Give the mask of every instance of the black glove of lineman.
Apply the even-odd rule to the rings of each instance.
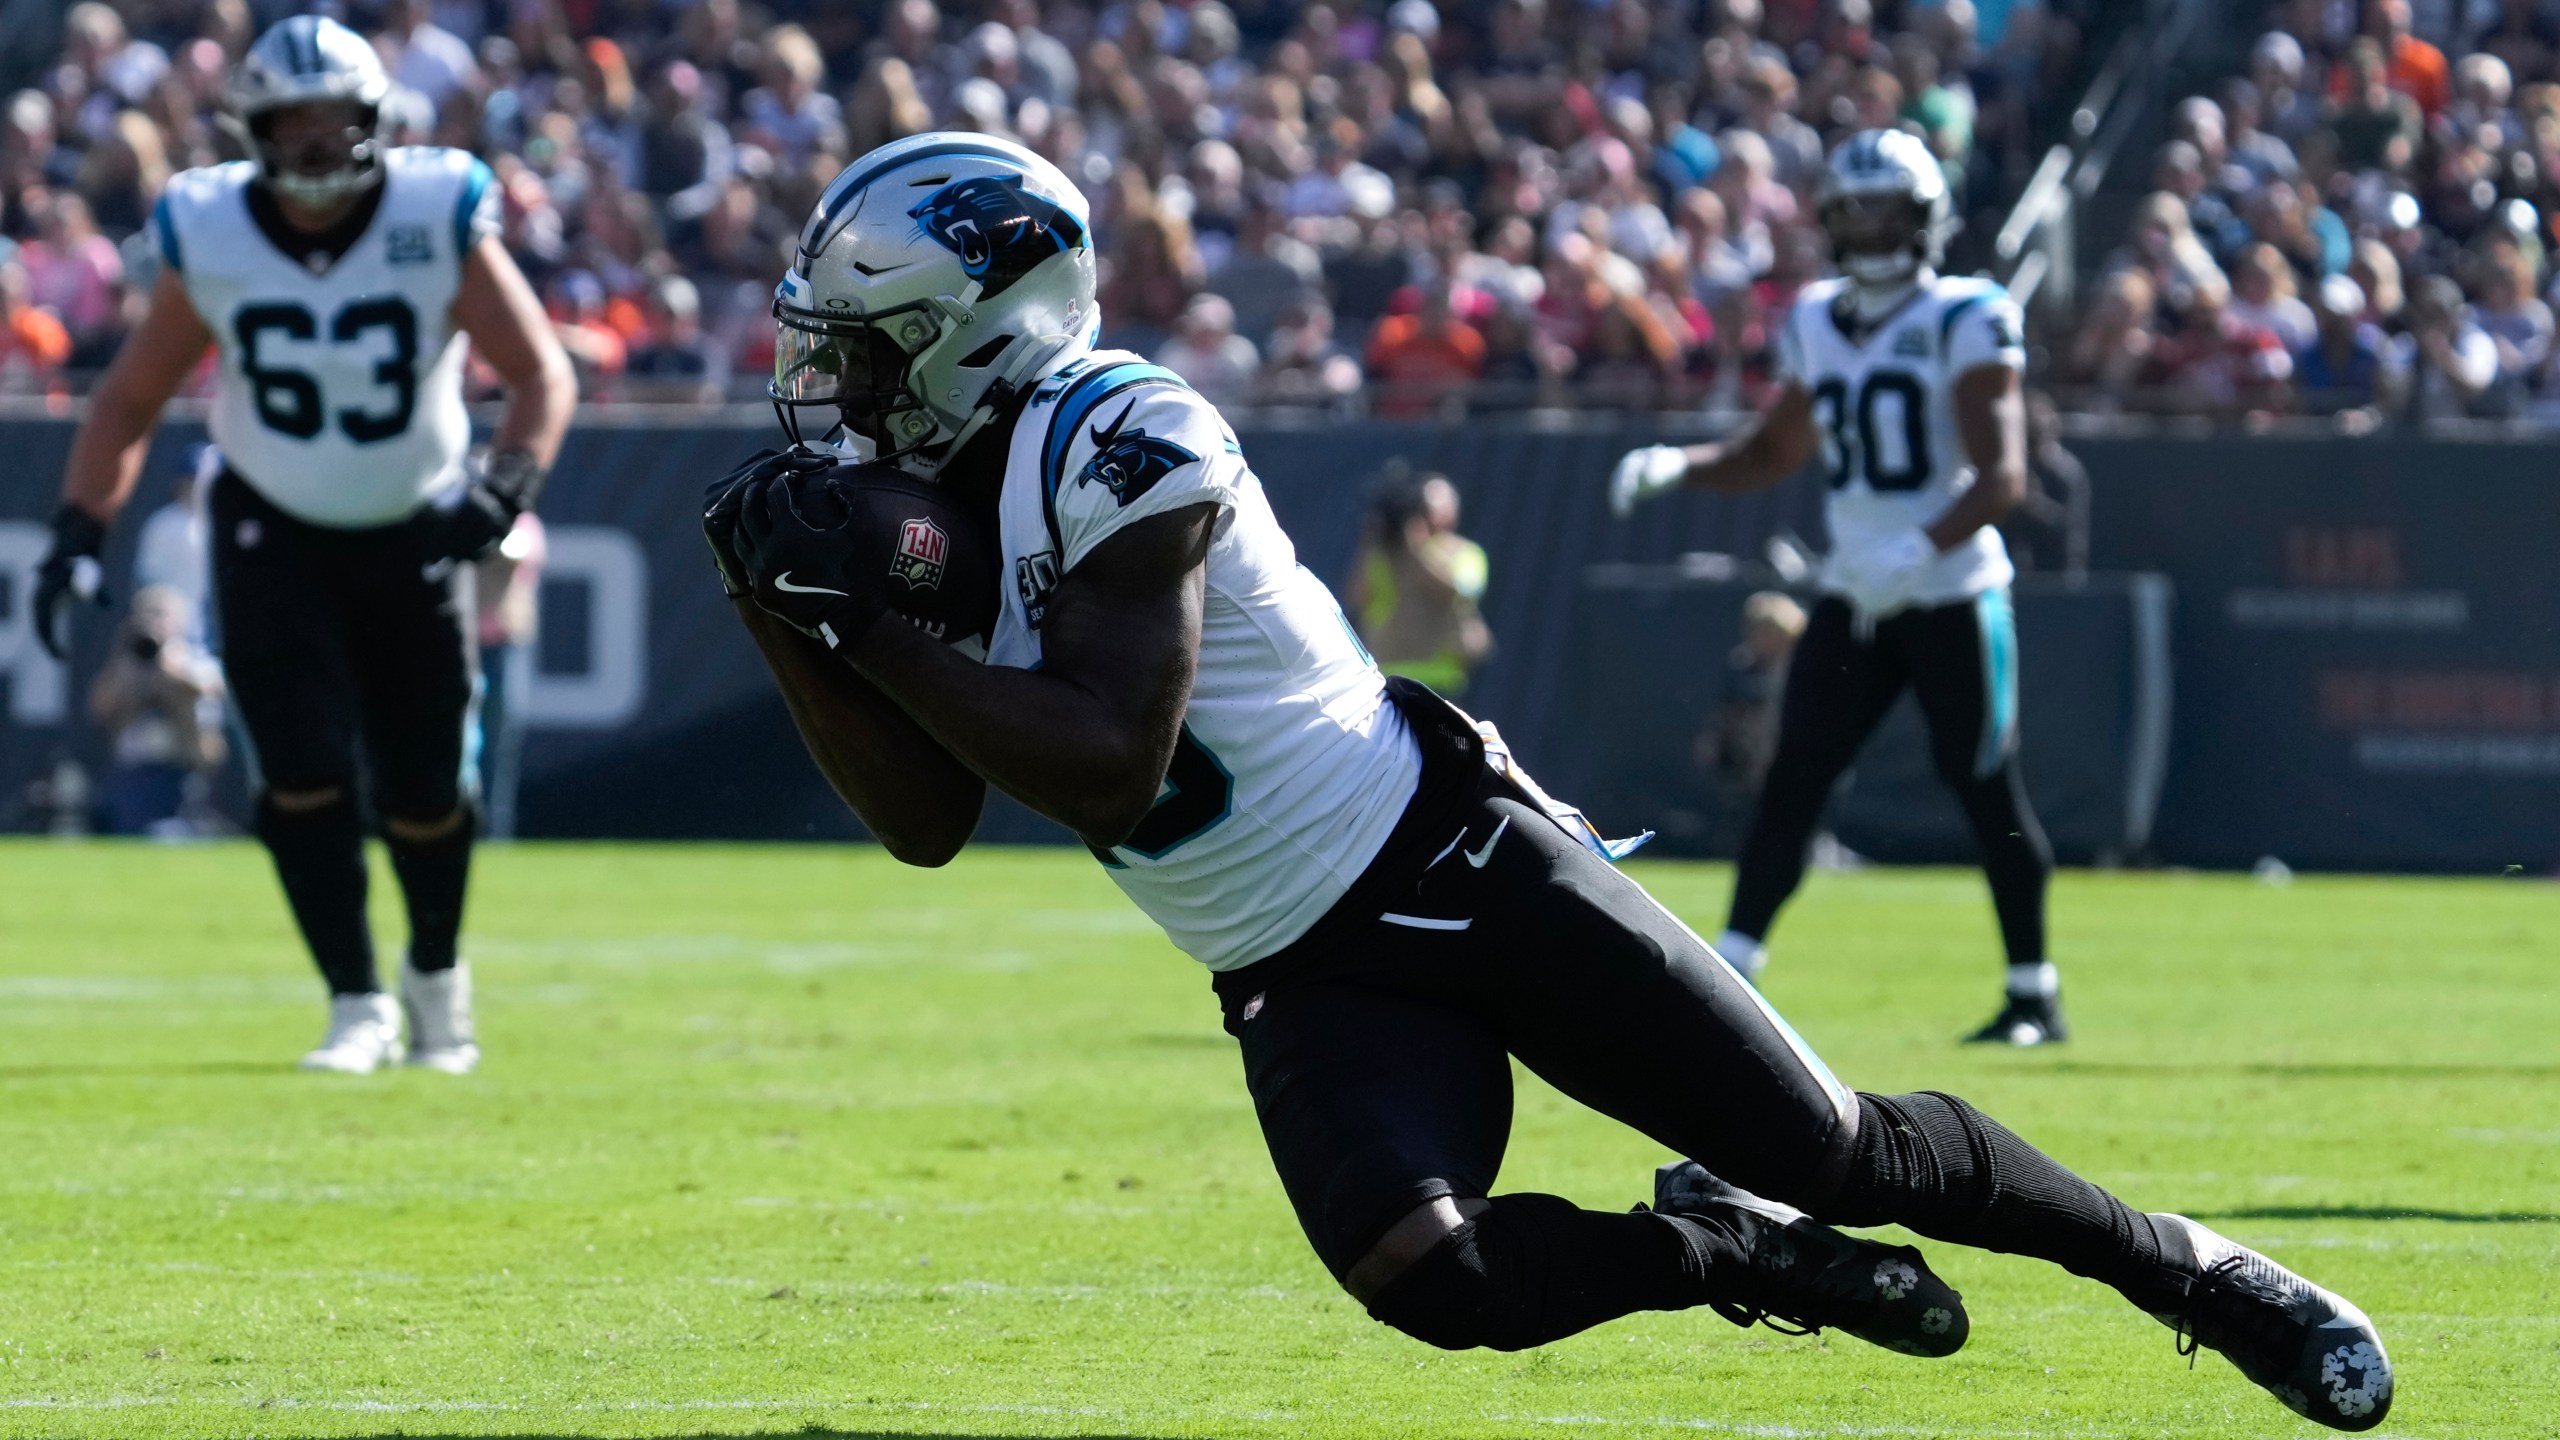
[[[890,608],[885,571],[858,562],[848,523],[851,511],[816,471],[789,470],[740,486],[734,548],[758,606],[840,652],[854,646]]]
[[[737,539],[741,503],[754,485],[778,476],[829,469],[838,463],[834,457],[796,446],[790,451],[761,450],[713,483],[706,490],[702,527],[726,596],[733,599],[749,594],[753,586],[738,552]]]
[[[491,455],[481,474],[466,487],[458,503],[443,511],[435,539],[436,558],[470,562],[483,558],[503,541],[519,516],[533,508],[548,474],[530,452],[518,449]]]
[[[78,505],[65,501],[53,516],[51,544],[37,571],[32,597],[32,619],[40,643],[58,661],[66,656],[69,638],[65,602],[76,598],[104,608],[109,602],[98,559],[107,528]]]

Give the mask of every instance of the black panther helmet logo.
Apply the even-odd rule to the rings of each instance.
[[[1143,429],[1122,430],[1135,406],[1134,398],[1107,430],[1098,428],[1089,432],[1097,449],[1078,476],[1079,483],[1092,483],[1107,489],[1123,508],[1147,492],[1157,481],[1181,466],[1197,462],[1201,458],[1170,440],[1148,435]]]
[[[945,185],[908,211],[923,231],[960,257],[966,275],[980,283],[982,298],[997,295],[1046,260],[1085,242],[1081,224],[1059,205],[1027,190],[1020,175],[981,176]]]

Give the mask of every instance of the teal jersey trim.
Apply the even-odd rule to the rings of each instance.
[[[471,222],[495,176],[487,164],[474,157],[470,164],[459,196],[454,220],[457,264],[471,249]]]
[[[154,204],[152,222],[157,238],[158,247],[164,262],[174,272],[184,274],[182,251],[170,207],[170,196],[165,191]]]

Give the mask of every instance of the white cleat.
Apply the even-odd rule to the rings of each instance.
[[[399,1015],[391,996],[377,992],[368,994],[332,996],[329,1028],[320,1045],[306,1054],[299,1063],[304,1070],[366,1075],[401,1058]]]
[[[472,1016],[471,979],[467,962],[458,961],[451,969],[426,973],[404,964],[400,1000],[407,1017],[410,1040],[408,1063],[455,1076],[471,1072],[480,1057]]]
[[[1718,937],[1713,947],[1734,971],[1756,987],[1757,980],[1767,965],[1767,950],[1763,943],[1737,931],[1727,930]]]

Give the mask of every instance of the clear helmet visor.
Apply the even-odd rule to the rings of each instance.
[[[845,429],[877,446],[882,457],[902,453],[930,439],[937,425],[909,383],[915,355],[931,344],[940,331],[938,318],[920,307],[854,319],[821,317],[778,306],[774,377],[768,392],[786,414],[786,428],[798,428],[788,413],[798,407],[828,407],[837,411]]]

